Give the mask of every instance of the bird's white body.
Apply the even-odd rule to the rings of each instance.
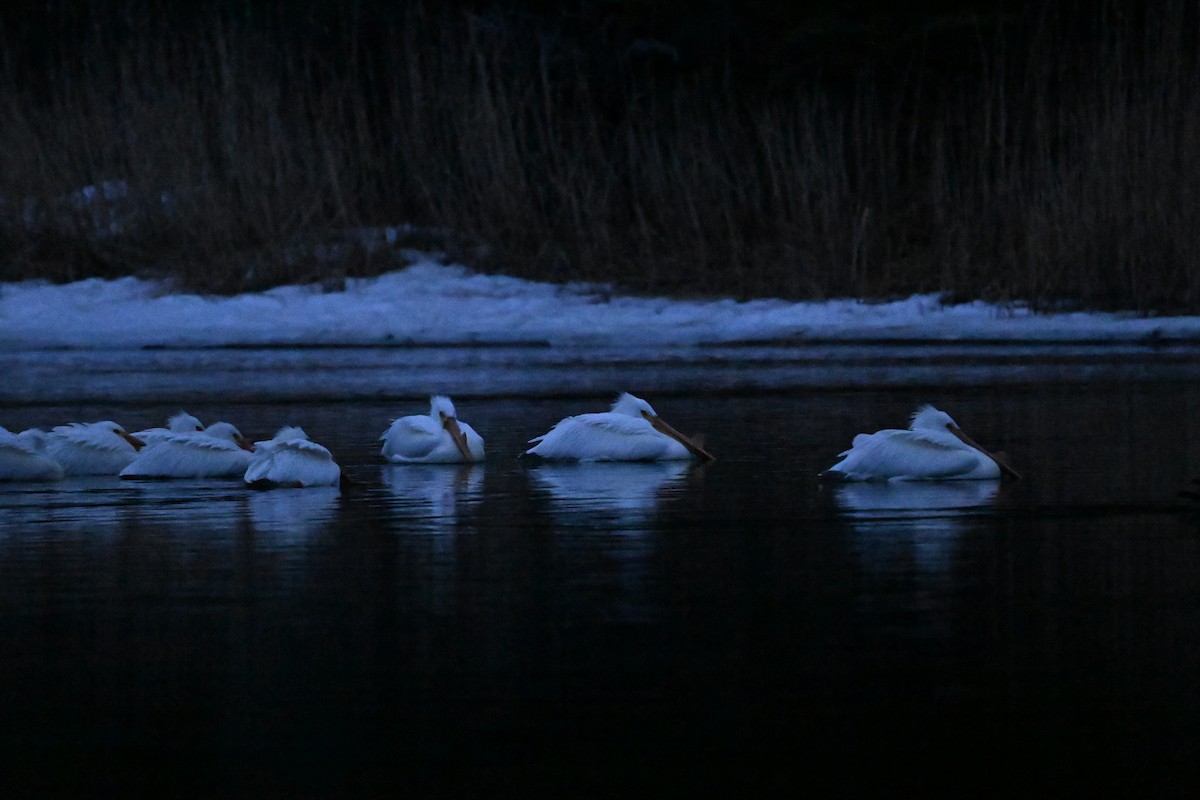
[[[170,478],[241,477],[251,463],[250,447],[236,427],[228,423],[218,421],[204,430],[185,433],[169,433],[161,436],[141,450],[130,464],[119,473],[121,478]]]
[[[699,445],[682,436],[661,421],[647,402],[627,393],[622,393],[608,412],[590,413],[567,417],[556,424],[549,432],[529,441],[533,446],[525,453],[553,460],[606,461],[638,461],[691,459],[695,456],[712,459]]]
[[[152,444],[167,436],[199,432],[204,430],[204,425],[195,417],[183,411],[169,418],[167,427],[150,428],[135,432],[133,436],[148,445]]]
[[[338,486],[340,481],[340,470],[328,449],[308,439],[307,434],[299,427],[284,427],[269,441],[256,442],[251,461],[244,474],[244,479],[247,484],[262,486],[293,487]]]
[[[0,480],[27,481],[39,481],[56,480],[64,477],[64,471],[61,465],[46,454],[48,435],[43,431],[36,429],[30,429],[16,435],[0,425]]]
[[[1002,470],[995,458],[965,437],[954,421],[945,413],[927,405],[920,407],[914,415],[909,429],[886,429],[870,434],[860,434],[854,437],[851,448],[839,454],[840,460],[825,472],[825,476],[857,481],[874,480],[947,480],[1000,479]]]
[[[132,461],[143,444],[140,440],[129,435],[121,426],[111,421],[90,423],[73,423],[53,428],[46,440],[46,453],[61,465],[66,475],[116,475]]]
[[[430,401],[430,411],[428,415],[405,416],[394,420],[380,438],[383,443],[381,454],[392,463],[452,463],[481,461],[484,457],[484,440],[471,426],[457,419],[455,408],[449,398],[435,395]]]

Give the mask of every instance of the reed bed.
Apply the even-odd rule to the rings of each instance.
[[[861,68],[827,81],[812,73],[762,91],[728,69],[665,69],[634,49],[597,56],[551,25],[434,6],[358,17],[356,7],[334,26],[285,20],[283,13],[201,14],[186,27],[128,6],[123,14],[81,22],[70,43],[33,60],[9,47],[0,64],[0,279],[164,275],[193,290],[224,293],[376,273],[403,264],[405,247],[436,250],[479,269],[554,281],[605,281],[633,291],[693,296],[884,299],[914,292],[941,292],[951,299],[1027,303],[1039,309],[1098,308],[1157,313],[1200,310],[1200,92],[1195,3],[1159,4],[1154,15],[1124,18],[1117,3],[1100,4],[1091,20],[1048,12],[1016,21],[973,23],[973,57],[931,76],[928,52],[912,49],[904,71]],[[400,224],[386,240],[362,233]]]

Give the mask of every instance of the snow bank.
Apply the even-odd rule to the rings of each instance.
[[[324,292],[317,286],[291,286],[229,298],[173,293],[165,283],[128,278],[109,281],[94,279],[58,286],[35,281],[0,285],[0,349],[76,348],[195,347],[222,345],[400,345],[539,344],[581,346],[679,346],[770,341],[856,340],[1003,341],[1132,341],[1162,339],[1200,339],[1200,317],[1149,318],[1101,313],[1031,314],[1027,309],[1002,307],[979,302],[945,306],[932,294],[879,304],[847,300],[812,302],[706,300],[696,301],[620,296],[604,285],[554,285],[500,276],[480,275],[460,266],[445,266],[426,259],[402,270],[371,279],[348,279],[344,291]]]

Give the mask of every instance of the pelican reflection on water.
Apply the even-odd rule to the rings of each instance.
[[[568,523],[574,521],[580,513],[603,512],[629,524],[645,523],[656,512],[663,497],[684,486],[693,465],[687,461],[662,461],[658,462],[636,462],[572,463],[546,462],[529,469],[528,473],[534,485],[545,490],[549,495],[551,507],[559,518]]]
[[[382,485],[386,488],[389,508],[407,525],[415,523],[422,530],[454,530],[462,509],[481,502],[484,471],[482,464],[412,464],[384,466],[381,470]]]

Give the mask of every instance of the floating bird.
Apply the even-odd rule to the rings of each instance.
[[[36,481],[59,480],[65,475],[61,465],[46,454],[48,435],[39,429],[31,429],[15,434],[0,426],[0,480]]]
[[[583,414],[564,418],[547,433],[529,441],[536,445],[525,452],[545,458],[590,461],[634,461],[686,459],[694,457],[706,460],[715,459],[699,443],[683,435],[660,419],[649,403],[628,393],[621,393],[609,412]]]
[[[852,480],[936,480],[1021,478],[1006,462],[1002,454],[989,452],[966,436],[950,416],[930,405],[922,405],[914,414],[908,430],[889,429],[855,436],[850,449],[839,454],[840,460],[821,476]]]
[[[73,423],[53,428],[46,441],[46,453],[61,465],[66,475],[116,475],[133,460],[139,450],[144,446],[144,442],[128,433],[117,423],[110,421],[91,423]]]
[[[245,483],[261,488],[290,487],[339,486],[340,470],[328,449],[310,440],[305,432],[299,427],[288,426],[280,429],[270,441],[255,442],[255,450],[244,476]]]
[[[203,431],[205,426],[195,417],[183,411],[169,418],[167,427],[156,427],[134,432],[133,436],[148,445],[153,443],[166,436],[177,434],[188,434]]]
[[[232,424],[218,421],[204,430],[185,433],[163,434],[139,452],[132,462],[118,474],[123,478],[170,478],[241,477],[250,464],[253,447]]]
[[[446,396],[431,396],[429,414],[407,416],[395,419],[379,439],[384,442],[381,452],[384,457],[393,463],[449,463],[481,461],[484,457],[484,441],[471,426],[458,420],[453,403]]]

